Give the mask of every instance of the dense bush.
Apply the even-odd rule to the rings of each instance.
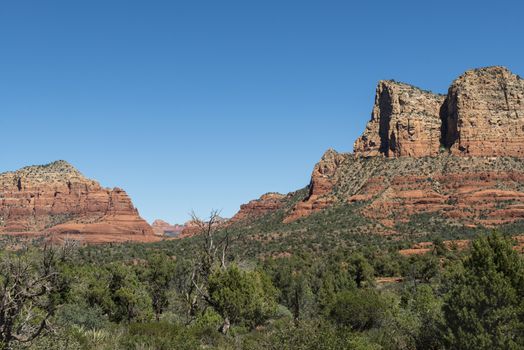
[[[387,310],[390,306],[387,299],[374,290],[370,289],[354,289],[356,290],[342,292],[337,295],[334,302],[330,307],[329,314],[329,318],[338,325],[350,328],[357,331],[363,331],[379,326],[381,322],[385,319]]]
[[[252,328],[261,325],[275,313],[276,309],[276,290],[265,273],[260,271],[242,271],[235,264],[224,270],[218,270],[210,277],[209,284],[209,291],[211,300],[211,304],[218,313],[225,319],[227,318],[231,323],[243,323]]]

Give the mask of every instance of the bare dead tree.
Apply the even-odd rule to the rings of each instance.
[[[217,210],[212,210],[208,220],[201,220],[195,213],[191,213],[192,223],[196,229],[196,235],[201,238],[200,248],[196,257],[191,277],[192,285],[192,291],[196,292],[196,296],[205,303],[205,307],[209,306],[214,307],[216,306],[209,294],[208,289],[208,281],[212,273],[218,269],[227,270],[227,259],[231,245],[239,237],[231,238],[228,230],[223,226],[222,221]],[[220,331],[225,334],[229,328],[229,321],[226,317]],[[193,306],[197,306],[197,299],[193,298],[187,296],[188,301],[192,301]]]
[[[60,291],[61,285],[57,268],[57,260],[63,257],[57,249],[45,246],[38,260],[28,254],[3,256],[0,262],[0,350],[9,349],[14,342],[28,343],[42,334],[44,330],[49,329],[49,318],[54,314],[57,304],[53,294]]]
[[[226,255],[229,248],[230,240],[229,233],[226,229],[223,237],[219,238],[217,234],[221,228],[221,219],[219,215],[219,211],[213,210],[210,215],[209,219],[206,221],[201,220],[196,214],[192,213],[191,215],[193,224],[197,227],[199,236],[203,238],[201,246],[201,266],[203,275],[208,275],[211,268],[219,264],[219,267],[225,269],[226,267]]]

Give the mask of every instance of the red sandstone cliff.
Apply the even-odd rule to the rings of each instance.
[[[413,157],[432,156],[439,154],[440,144],[441,122],[440,111],[446,96],[430,93],[406,84],[392,81],[380,81],[377,87],[372,116],[362,136],[355,141],[355,153],[367,156],[376,156],[382,154],[389,157],[409,156]]]
[[[524,80],[502,67],[487,67],[466,72],[453,82],[446,96],[434,94],[405,84],[392,81],[382,81],[378,84],[371,118],[362,136],[356,140],[353,154],[340,154],[332,150],[327,151],[312,172],[308,194],[287,213],[284,222],[291,222],[338,203],[358,203],[361,215],[377,220],[386,226],[409,220],[414,214],[431,213],[444,217],[457,224],[491,226],[524,219]],[[237,215],[243,217],[242,210]]]
[[[86,178],[77,170],[65,161],[57,161],[47,165],[26,167],[14,172],[0,173],[0,234],[49,235],[59,239],[67,237],[89,243],[136,241],[152,241],[156,239],[151,228],[139,215],[126,192],[119,188],[109,189],[103,188],[95,181]]]
[[[464,156],[501,156],[524,157],[524,149],[521,145],[524,141],[524,80],[503,67],[495,66],[467,71],[453,82],[448,91],[447,96],[433,94],[405,84],[391,81],[382,81],[378,84],[372,116],[362,136],[356,140],[354,147],[355,154],[361,156],[374,156],[399,157],[406,156],[415,157],[436,156],[440,151],[449,150],[453,155]]]
[[[524,80],[503,67],[489,67],[468,71],[454,81],[450,88],[444,105],[443,128],[443,142],[446,147],[451,148],[452,154],[468,156],[503,156],[524,157]]]

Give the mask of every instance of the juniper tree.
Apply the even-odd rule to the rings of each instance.
[[[455,349],[520,349],[524,347],[524,304],[522,300],[524,293],[524,270],[523,259],[513,250],[511,241],[496,233],[490,236],[478,239],[473,243],[471,251],[449,281],[443,309],[445,318],[444,341],[447,347]]]
[[[50,328],[49,319],[54,314],[61,299],[60,293],[67,287],[62,278],[58,266],[60,261],[64,256],[60,257],[57,250],[47,246],[40,252],[27,251],[23,253],[4,255],[0,261],[0,349],[10,349],[13,343],[29,343]]]

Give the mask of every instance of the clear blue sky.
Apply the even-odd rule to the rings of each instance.
[[[313,166],[328,147],[348,152],[370,117],[376,81],[393,78],[438,92],[445,92],[452,79],[469,68],[490,65],[504,65],[524,76],[524,6],[518,1],[292,1],[280,0],[248,1],[62,0],[0,0],[0,129],[1,133],[0,172],[63,158],[105,186],[124,187],[146,219],[162,218],[172,222],[184,222],[191,208],[203,216],[212,208],[222,209],[224,217],[233,215],[241,204],[268,191],[288,192],[306,186]]]

